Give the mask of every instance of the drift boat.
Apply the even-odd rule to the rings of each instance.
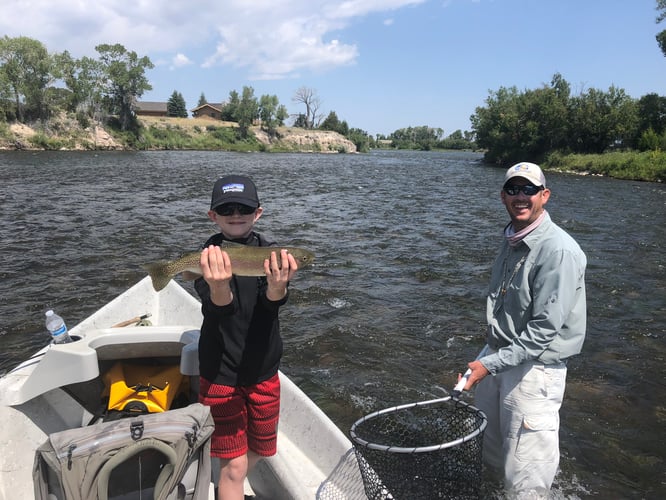
[[[179,411],[196,404],[198,376],[198,336],[202,320],[200,303],[174,280],[159,292],[154,292],[150,279],[146,277],[70,330],[74,342],[66,344],[49,344],[0,379],[0,500],[35,498],[35,485],[33,471],[37,451],[49,438],[65,431],[80,429],[93,434],[105,424],[99,423],[119,408],[126,412],[140,408],[152,415]],[[281,371],[281,409],[277,455],[260,461],[246,481],[246,494],[260,500],[365,499],[363,484],[351,443],[345,434]],[[149,374],[157,367],[172,367],[162,371],[169,383],[144,393],[144,397],[129,402],[123,399],[125,393],[111,388],[119,384],[128,393],[130,369]],[[206,484],[207,498],[213,500],[219,465],[213,459],[210,484]],[[168,498],[194,498],[187,486],[182,484]],[[140,492],[124,493],[123,498],[140,498]],[[147,317],[150,325],[137,325],[137,319]],[[60,499],[59,494],[49,492],[47,498]]]

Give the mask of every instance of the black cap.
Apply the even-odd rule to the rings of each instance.
[[[255,184],[250,178],[238,175],[229,175],[217,180],[214,186],[211,199],[211,210],[213,210],[221,205],[228,203],[238,203],[255,208],[259,207],[260,204]]]

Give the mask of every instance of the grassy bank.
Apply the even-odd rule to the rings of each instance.
[[[573,172],[581,174],[606,176],[619,179],[655,182],[666,182],[666,152],[658,151],[649,151],[645,152],[617,152],[600,154],[580,155],[564,155],[557,153],[550,154],[543,164],[544,168],[554,170]]]
[[[242,137],[236,124],[230,124],[205,120],[181,119],[145,119],[141,118],[142,126],[137,139],[129,134],[126,140],[132,148],[147,150],[163,150],[167,149],[190,150],[218,150],[244,152],[251,151],[262,151],[266,149],[265,145],[260,143],[252,133],[245,138]]]

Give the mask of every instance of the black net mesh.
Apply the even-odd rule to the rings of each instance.
[[[479,498],[482,479],[482,440],[487,418],[481,411],[461,401],[447,398],[428,402],[406,405],[376,412],[361,419],[352,426],[351,435],[366,494],[370,500],[397,499],[466,499]]]

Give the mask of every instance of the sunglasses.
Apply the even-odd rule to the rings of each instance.
[[[233,215],[237,211],[241,215],[249,215],[256,212],[256,208],[251,207],[243,204],[237,203],[229,203],[218,206],[214,210],[217,214],[221,216],[229,216]]]
[[[544,189],[543,186],[536,186],[529,184],[520,186],[520,185],[507,184],[502,188],[508,195],[513,196],[517,195],[521,192],[527,196],[533,196],[540,191]]]

